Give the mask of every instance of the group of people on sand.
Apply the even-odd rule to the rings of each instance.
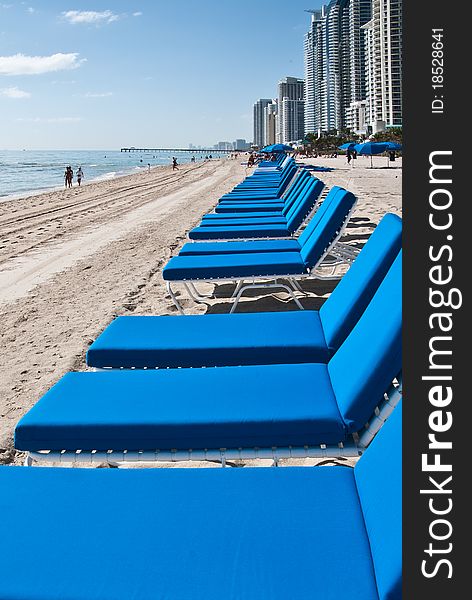
[[[74,173],[70,165],[66,167],[64,175],[65,185],[66,188],[71,188],[72,186]],[[81,166],[79,166],[76,175],[77,182],[79,187],[81,186],[81,182],[84,177],[84,175]]]

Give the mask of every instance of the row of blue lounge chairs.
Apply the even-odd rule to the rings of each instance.
[[[401,219],[386,215],[320,311],[248,314],[118,318],[91,344],[86,361],[99,372],[68,373],[18,422],[14,446],[29,453],[29,465],[34,460],[109,462],[189,458],[228,458],[302,456],[361,456],[355,468],[207,469],[81,469],[0,467],[0,514],[21,511],[27,516],[20,521],[0,520],[0,538],[8,550],[0,563],[0,598],[45,600],[124,599],[303,599],[312,597],[333,600],[350,593],[361,600],[401,598]],[[257,256],[250,268],[294,251],[283,249],[262,252],[253,244],[298,242],[300,259],[312,261],[332,251],[353,202],[348,191],[338,189],[329,193],[298,240],[191,243],[198,254],[179,253],[163,271],[184,269],[179,259],[229,260],[210,272],[226,276],[222,269],[241,268],[242,257]],[[291,159],[261,167],[231,195],[253,194],[267,200],[298,185],[314,185],[294,167]],[[206,268],[196,263],[187,272],[193,277]],[[18,557],[31,557],[25,569]],[[240,244],[236,253],[225,244]]]
[[[284,186],[275,186],[272,198],[266,188],[259,188],[259,184],[247,185],[243,189],[237,188],[220,200],[214,212],[203,217],[201,224],[188,234],[193,243],[187,243],[162,271],[170,295],[179,311],[183,314],[183,309],[172,287],[176,283],[183,284],[190,296],[196,300],[206,299],[195,288],[196,282],[234,282],[236,286],[232,298],[234,311],[243,293],[250,289],[280,288],[288,292],[299,308],[304,308],[293,292],[300,291],[299,280],[312,276],[320,278],[339,278],[335,267],[352,261],[356,254],[338,242],[357,203],[353,194],[337,186],[332,188],[318,207],[324,184],[303,169],[297,169],[290,158],[281,177]],[[284,198],[279,197],[281,189],[286,191],[287,176],[291,176],[291,184]],[[305,229],[299,230],[305,222]]]

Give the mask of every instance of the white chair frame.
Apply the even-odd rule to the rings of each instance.
[[[305,293],[297,281],[309,277],[318,279],[331,280],[339,279],[342,275],[336,273],[337,267],[344,264],[351,264],[357,255],[355,251],[346,251],[347,244],[338,245],[340,240],[355,209],[356,201],[349,211],[335,236],[323,253],[315,266],[305,273],[284,275],[280,274],[234,278],[187,279],[170,281],[166,281],[167,290],[178,311],[184,316],[185,312],[172,288],[172,284],[179,284],[183,285],[192,299],[196,302],[202,302],[214,296],[200,294],[195,286],[195,282],[210,283],[234,283],[236,287],[228,301],[233,303],[230,314],[234,312],[244,292],[250,289],[261,289],[274,288],[285,289],[293,299],[299,309],[303,310],[303,306],[293,292]],[[322,269],[330,268],[332,273],[324,274]],[[281,283],[280,280],[286,280],[289,285]],[[329,256],[334,257],[334,261],[328,261]]]
[[[271,459],[275,467],[281,459],[319,458],[324,459],[357,458],[361,456],[402,398],[402,374],[398,373],[362,430],[351,435],[349,441],[335,445],[306,446],[300,447],[240,448],[191,449],[183,450],[175,449],[163,451],[157,449],[153,451],[128,450],[88,451],[79,450],[45,451],[28,452],[25,462],[26,467],[39,463],[57,463],[61,465],[80,464],[95,465],[104,463],[114,466],[124,465],[128,463],[197,461],[217,461],[225,468],[227,461],[244,460]]]

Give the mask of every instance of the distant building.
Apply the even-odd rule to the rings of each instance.
[[[272,103],[272,99],[260,99],[255,102],[253,109],[254,144],[260,148],[264,146],[265,135],[264,116],[264,109],[268,104]]]
[[[306,133],[320,133],[332,130],[338,130],[348,127],[353,114],[355,103],[366,99],[366,64],[364,40],[362,27],[371,17],[371,8],[372,0],[333,0],[319,10],[307,11],[312,13],[310,27],[305,36],[304,54],[305,58],[305,125]]]
[[[244,139],[237,139],[232,143],[233,150],[244,151],[248,149],[249,147],[249,143]]]
[[[276,140],[276,130],[277,108],[277,100],[273,101],[264,108],[264,145],[268,145],[275,144]]]
[[[216,150],[232,150],[233,148],[233,144],[230,142],[224,141],[220,141],[222,142],[218,142],[215,147]]]
[[[372,19],[362,27],[365,37],[366,77],[366,117],[368,125],[374,133],[387,127],[401,126],[402,120],[402,0],[372,0]]]
[[[276,143],[286,143],[304,138],[304,96],[305,80],[292,77],[286,77],[278,82],[278,95],[276,125]]]
[[[351,102],[347,110],[346,117],[346,126],[352,131],[358,135],[364,135],[368,133],[368,130],[366,116],[366,110],[367,100],[359,100],[361,101]]]
[[[321,128],[321,121],[322,99],[324,90],[323,69],[323,45],[322,14],[321,10],[312,11],[312,13],[310,29],[305,36],[304,49],[305,71],[305,132],[318,132]]]

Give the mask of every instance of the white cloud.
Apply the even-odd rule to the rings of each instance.
[[[22,90],[15,86],[15,87],[4,88],[0,88],[0,96],[1,96],[13,99],[19,99],[28,98],[32,95],[30,93]]]
[[[19,118],[16,120],[20,122],[35,123],[46,123],[50,124],[57,123],[70,123],[82,121],[82,117],[53,117],[49,118],[37,117],[30,117],[26,118]]]
[[[140,11],[138,11],[131,14],[133,15],[131,16],[135,17],[142,16],[143,13]]]
[[[28,13],[32,14],[36,12],[34,8],[32,7],[28,7],[27,10]]]
[[[83,95],[83,96],[87,98],[101,98],[108,97],[113,95],[113,92],[101,92],[96,93],[92,92],[88,92]]]
[[[119,19],[119,15],[116,14],[109,10],[100,12],[96,11],[83,11],[71,10],[69,11],[62,12],[62,17],[71,24],[91,24],[110,23]]]
[[[79,67],[86,59],[78,60],[78,53],[59,53],[49,56],[30,56],[19,54],[8,56],[0,56],[0,75],[33,75],[72,69]]]

